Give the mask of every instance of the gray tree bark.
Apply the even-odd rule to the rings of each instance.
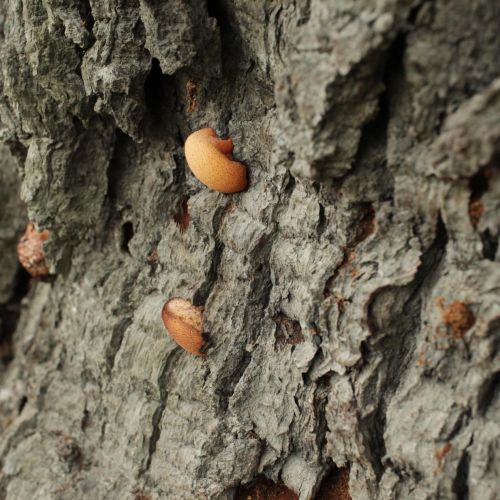
[[[207,0],[1,0],[1,81],[0,220],[0,300],[2,368],[0,372],[0,499],[229,499],[233,498],[496,499],[500,490],[500,250],[500,36],[500,3],[492,0]],[[182,146],[189,132],[208,126],[234,139],[235,157],[249,167],[249,190],[227,196],[206,189],[186,168]],[[211,339],[205,360],[181,350],[166,333],[160,314],[163,303],[175,295],[205,306],[205,328]],[[15,263],[15,243],[28,219],[52,233],[45,249],[54,279],[29,283]]]

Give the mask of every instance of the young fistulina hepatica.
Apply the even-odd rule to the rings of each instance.
[[[245,165],[232,159],[232,154],[234,146],[231,138],[223,139],[219,138],[212,128],[203,128],[189,135],[185,143],[185,156],[189,167],[197,179],[211,189],[224,193],[235,193],[245,190],[247,186],[247,169]]]
[[[169,334],[177,344],[187,351],[198,356],[204,356],[203,348],[205,341],[203,330],[203,307],[195,306],[189,301],[182,298],[175,297],[168,300],[164,305],[162,311],[162,320]]]

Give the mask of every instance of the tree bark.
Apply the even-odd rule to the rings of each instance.
[[[494,500],[500,490],[500,250],[500,36],[500,2],[485,0],[359,0],[207,0],[1,0],[0,5],[1,68],[0,139],[8,146],[0,150],[0,254],[1,369],[0,374],[0,499],[225,499],[238,498],[469,499]],[[235,141],[234,157],[249,168],[249,188],[241,194],[223,195],[205,188],[187,170],[182,146],[190,132],[209,126]],[[179,348],[167,334],[160,317],[164,301],[177,295],[204,307],[204,327],[210,338],[206,358],[197,358]],[[15,264],[15,243],[28,219],[52,235],[44,247],[53,279],[31,283]]]

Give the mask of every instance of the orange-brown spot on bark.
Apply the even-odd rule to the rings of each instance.
[[[248,485],[240,486],[237,491],[235,496],[235,500],[298,500],[298,495],[287,487],[282,483],[276,483],[264,477],[260,477]]]
[[[445,445],[441,447],[436,449],[435,453],[435,457],[438,463],[438,468],[441,469],[442,467],[443,461],[446,455],[450,452],[452,448],[452,444],[450,443],[446,443]]]
[[[187,105],[188,103],[187,111],[191,113],[192,112],[196,109],[197,99],[197,92],[198,90],[196,82],[192,81],[193,80],[188,80],[186,84],[186,95]]]
[[[179,210],[175,213],[173,217],[175,222],[181,233],[185,232],[189,226],[190,220],[190,215],[188,209],[188,204],[189,196],[183,196],[181,200]]]
[[[17,248],[18,259],[21,264],[28,272],[32,277],[39,277],[46,276],[50,273],[45,260],[45,254],[43,248],[43,243],[49,239],[49,231],[46,229],[42,231],[36,231],[34,224],[30,222],[27,226],[25,232],[19,241]]]
[[[463,338],[464,334],[475,324],[475,316],[469,308],[466,303],[456,300],[451,303],[443,310],[442,315],[443,320],[451,329],[453,333],[453,337],[459,339]]]
[[[348,467],[342,467],[344,468],[337,469],[331,474],[324,479],[315,500],[351,500],[349,489],[349,477],[350,471]]]
[[[159,257],[157,249],[154,249],[151,254],[147,257],[147,261],[151,264],[156,264],[158,261]]]
[[[476,200],[471,200],[469,204],[469,216],[472,226],[475,228],[484,212],[484,206],[480,198]]]
[[[299,322],[290,318],[283,314],[281,312],[273,317],[273,318],[277,326],[276,337],[276,347],[280,349],[284,348],[287,345],[296,345],[304,342],[304,337],[302,333],[301,327]]]

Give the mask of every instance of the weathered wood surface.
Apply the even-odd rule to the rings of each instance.
[[[353,499],[404,499],[445,498],[493,500],[500,490],[500,400],[498,391],[500,316],[500,36],[500,2],[485,0],[388,1],[307,0],[169,0],[2,0],[0,8],[1,65],[0,138],[11,150],[1,149],[0,310],[4,339],[13,335],[14,358],[0,371],[0,499],[228,499],[260,473],[283,483],[303,500],[313,498],[323,479],[337,467],[350,467],[349,489]],[[189,132],[208,125],[233,138],[236,158],[250,168],[250,187],[240,195],[221,195],[204,188],[186,169],[182,146]],[[160,315],[163,302],[175,295],[205,306],[205,325],[212,338],[206,359],[196,358],[178,348],[166,334]],[[27,219],[15,187],[18,169],[21,195],[30,220],[52,232],[46,248],[55,281],[35,283],[21,302],[26,277],[14,267],[15,241]]]

